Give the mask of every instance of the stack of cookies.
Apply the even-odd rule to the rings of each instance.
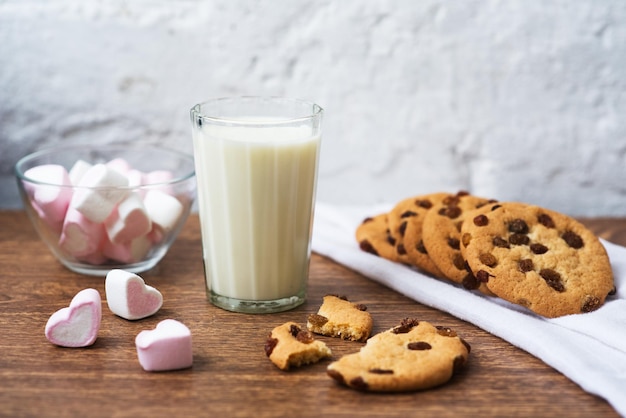
[[[362,250],[418,269],[433,276],[451,281],[467,289],[498,297],[525,307],[542,316],[553,317],[588,312],[598,309],[609,295],[615,292],[612,270],[607,253],[598,238],[582,224],[567,215],[533,205],[514,202],[500,202],[463,192],[453,193],[435,193],[408,198],[399,202],[389,211],[365,219],[356,229],[356,238]]]

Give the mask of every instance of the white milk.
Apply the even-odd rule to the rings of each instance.
[[[320,138],[311,136],[310,126],[261,128],[204,125],[194,129],[194,143],[203,246],[207,285],[212,292],[231,298],[249,300],[272,300],[294,296],[305,288],[309,265],[312,212],[316,182],[317,160]]]

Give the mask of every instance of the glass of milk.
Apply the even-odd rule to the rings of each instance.
[[[310,255],[310,248],[323,110],[316,104],[287,98],[239,97],[214,99],[195,105],[191,110],[191,116],[205,276],[208,299],[215,305],[230,311],[253,313],[283,312],[301,304],[305,301]]]

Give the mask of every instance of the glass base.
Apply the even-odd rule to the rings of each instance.
[[[120,269],[137,274],[138,273],[142,273],[155,267],[163,256],[154,257],[147,260],[130,264],[106,263],[108,264],[95,265],[65,260],[60,260],[65,267],[74,272],[85,275],[105,277],[112,269]]]
[[[208,298],[210,302],[216,306],[226,310],[234,312],[256,314],[275,313],[290,310],[304,303],[306,298],[304,293],[290,297],[273,300],[245,300],[228,297],[216,294],[212,291],[208,291]]]

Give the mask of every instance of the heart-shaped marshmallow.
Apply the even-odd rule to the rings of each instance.
[[[45,328],[45,336],[53,344],[65,347],[85,347],[93,344],[95,341],[100,328],[101,318],[101,298],[99,293],[96,289],[89,288],[81,291],[74,296],[69,306],[61,309],[54,313],[49,319]]]
[[[155,330],[145,330],[140,332],[135,339],[139,362],[143,369],[147,371],[160,371],[184,369],[192,366],[193,360],[191,332],[183,323],[172,319],[167,319],[157,324]]]
[[[28,169],[25,173],[25,177],[36,181],[38,183],[26,183],[26,189],[39,216],[51,226],[55,231],[60,230],[67,210],[72,197],[72,189],[65,186],[71,186],[71,181],[68,172],[63,166],[54,164],[45,164]]]
[[[121,263],[130,264],[138,262],[144,259],[152,248],[153,241],[151,240],[151,236],[148,235],[137,238],[129,242],[118,244],[114,244],[106,238],[102,244],[102,255],[108,258]]]
[[[101,241],[105,234],[105,230],[102,224],[93,222],[84,216],[78,211],[70,207],[67,212],[63,225],[61,236],[59,240],[59,244],[62,249],[71,255],[78,258],[83,258],[93,254],[97,251]]]
[[[149,233],[152,228],[152,224],[144,206],[142,199],[135,193],[130,193],[127,197],[120,202],[117,207],[108,218],[104,222],[109,239],[115,244],[125,243]]]
[[[143,279],[136,274],[119,269],[113,269],[107,275],[105,281],[105,288],[107,303],[111,311],[115,314],[123,318],[130,320],[135,320],[145,318],[154,314],[161,308],[163,301],[162,295],[156,288],[146,285]]]

